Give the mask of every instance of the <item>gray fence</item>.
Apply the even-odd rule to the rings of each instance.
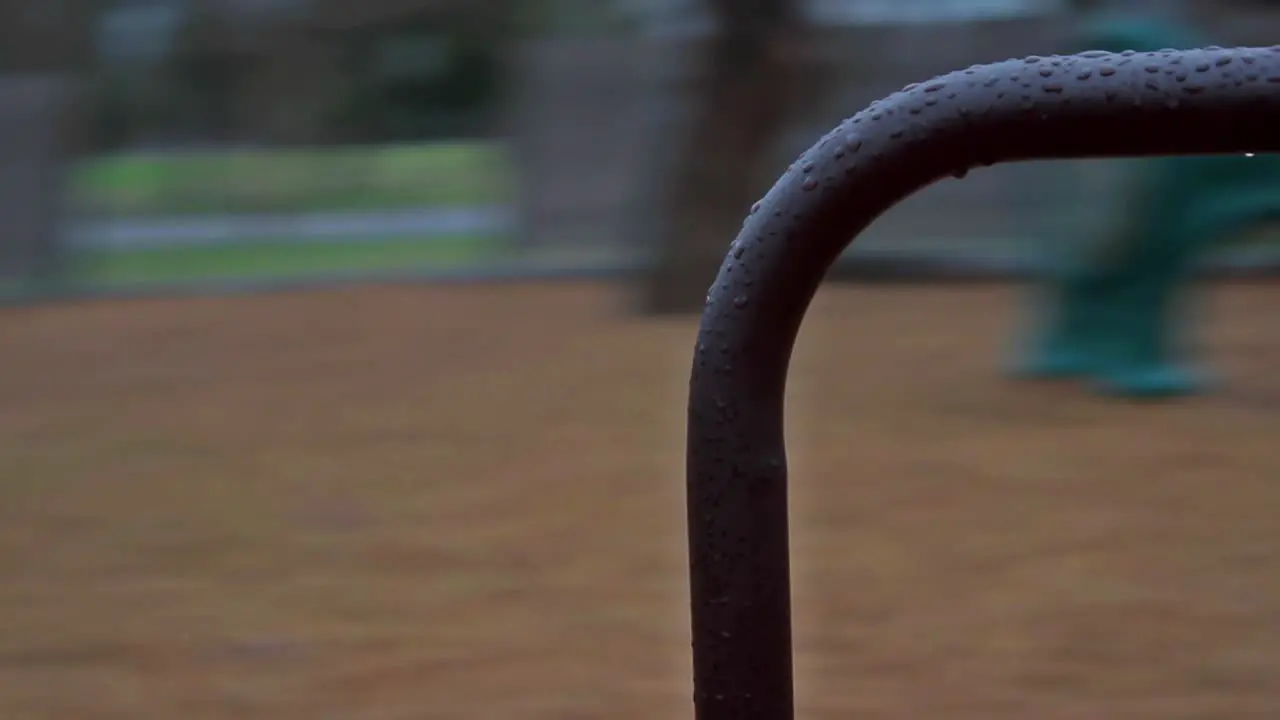
[[[231,242],[263,236],[298,244],[407,235],[512,232],[519,252],[482,257],[461,272],[516,272],[559,272],[636,267],[660,232],[656,201],[689,109],[699,37],[603,34],[549,38],[526,43],[514,56],[514,93],[505,122],[518,191],[514,207],[362,207],[354,211],[259,215],[109,216],[74,216],[76,232],[66,232],[66,214],[37,189],[61,183],[66,144],[58,141],[71,97],[64,81],[51,78],[12,78],[0,83],[0,128],[4,133],[0,178],[6,191],[0,212],[7,233],[0,247],[0,280],[40,278],[57,273],[60,241],[70,237],[107,251]],[[851,254],[1017,264],[1030,240],[1059,233],[1065,216],[1076,229],[1084,219],[1099,228],[1109,220],[1123,163],[1020,163],[980,170],[961,181],[945,180],[910,199],[877,221]],[[837,86],[824,103],[802,109],[791,131],[771,152],[779,172],[812,141],[844,117],[908,83],[970,64],[1066,48],[1070,26],[1064,18],[1039,17],[957,24],[828,28],[814,33],[811,46],[836,68]],[[1276,13],[1251,16],[1236,14],[1206,25],[1211,37],[1260,43],[1276,25]],[[402,270],[407,275],[435,274],[428,260]],[[320,172],[350,181],[354,172]],[[462,170],[440,180],[457,186]]]
[[[6,285],[32,287],[55,279],[62,261],[61,232],[65,216],[59,202],[62,197],[71,127],[73,96],[71,83],[63,76],[11,75],[0,78],[0,229],[0,281]]]
[[[669,153],[685,115],[697,37],[612,37],[552,39],[525,47],[520,61],[522,94],[514,107],[514,143],[520,163],[522,198],[518,213],[521,237],[526,247],[642,250],[653,240],[656,192],[671,159]],[[979,170],[961,181],[945,180],[923,191],[882,217],[860,240],[852,254],[995,257],[999,263],[1019,262],[1028,240],[1059,234],[1067,217],[1081,232],[1102,228],[1112,216],[1125,162],[1018,163]],[[813,46],[837,69],[838,85],[825,104],[805,109],[785,141],[774,150],[779,171],[809,144],[845,116],[909,83],[968,65],[1069,48],[1071,25],[1067,18],[1042,16],[961,24],[843,27],[815,31]],[[1249,21],[1233,14],[1207,27],[1211,37],[1258,41],[1258,26],[1275,25],[1274,13]]]

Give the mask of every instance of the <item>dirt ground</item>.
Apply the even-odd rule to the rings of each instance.
[[[187,720],[636,719],[691,717],[683,517],[683,404],[695,322],[625,318],[621,298],[598,286],[509,286],[385,288],[235,298],[108,302],[3,311],[0,323],[0,717],[27,720],[170,718]],[[1228,388],[1216,397],[1158,406],[1105,402],[1072,386],[1008,384],[996,372],[1017,297],[1008,288],[826,288],[811,312],[794,365],[791,400],[798,700],[801,718],[1277,718],[1280,710],[1280,333],[1280,288],[1257,286],[1211,291],[1207,353]]]

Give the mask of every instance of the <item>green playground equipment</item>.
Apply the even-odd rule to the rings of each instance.
[[[1040,251],[1035,301],[1031,306],[1031,338],[1020,350],[1013,373],[1024,378],[1091,378],[1103,392],[1133,398],[1187,395],[1204,389],[1206,382],[1190,361],[1187,296],[1196,267],[1212,247],[1266,220],[1280,217],[1280,155],[1162,157],[1125,161],[1126,183],[1119,217],[1101,237],[1076,237]],[[1137,52],[1200,47],[1209,44],[1185,28],[1148,19],[1105,17],[1088,22],[1077,37],[1081,49]],[[1210,69],[1191,66],[1174,71],[1193,75]]]

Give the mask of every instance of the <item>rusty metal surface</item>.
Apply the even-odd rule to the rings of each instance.
[[[1205,49],[1155,53],[1091,53],[1062,57],[1026,57],[950,73],[895,93],[845,121],[805,152],[752,210],[709,292],[692,369],[688,416],[687,480],[696,711],[699,720],[787,720],[793,716],[786,458],[782,417],[788,362],[803,316],[826,271],[855,236],[892,205],[937,179],[994,163],[1032,159],[1280,152],[1280,48]]]

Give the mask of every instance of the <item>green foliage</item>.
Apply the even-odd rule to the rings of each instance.
[[[473,266],[493,261],[504,248],[502,238],[466,235],[433,238],[403,237],[384,239],[377,242],[297,243],[285,238],[264,238],[258,241],[198,247],[176,247],[140,250],[87,252],[79,258],[77,280],[94,286],[119,287],[230,280],[291,280],[351,273],[405,272],[417,270],[438,271]]]
[[[99,157],[80,163],[72,173],[72,194],[76,206],[93,214],[126,215],[238,212],[280,212],[503,204],[510,198],[508,159],[502,147],[485,143],[431,143],[374,147],[200,152],[164,154],[124,154]]]
[[[197,3],[172,38],[171,48],[147,63],[101,63],[92,77],[96,107],[93,114],[97,149],[119,148],[155,139],[180,143],[227,142],[398,142],[487,134],[493,109],[502,89],[504,41],[510,36],[502,19],[462,5],[458,11],[442,13],[428,8],[390,24],[359,25],[328,33],[318,43],[304,20],[283,17],[266,26],[249,29],[235,26],[235,18]],[[295,61],[299,47],[306,49],[306,61]],[[271,78],[269,90],[263,91],[262,78]],[[280,124],[279,118],[298,117]]]

